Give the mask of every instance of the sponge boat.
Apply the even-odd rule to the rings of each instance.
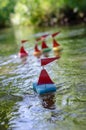
[[[55,92],[56,90],[56,86],[52,80],[51,79],[49,75],[46,70],[45,68],[44,70],[44,65],[46,65],[51,62],[60,58],[61,57],[52,57],[54,58],[49,58],[41,59],[41,66],[43,66],[43,67],[40,73],[39,77],[38,82],[34,82],[33,84],[33,88],[35,92],[39,94],[43,94],[51,92]]]

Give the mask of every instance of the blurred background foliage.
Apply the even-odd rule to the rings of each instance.
[[[58,24],[64,25],[65,24],[74,24],[84,22],[86,22],[86,0],[48,0],[28,0],[0,0],[0,27],[4,27],[9,26],[12,24],[17,25],[27,25],[44,26],[52,26]]]
[[[14,13],[14,9],[16,5],[16,1],[18,0],[0,0],[0,28],[3,27],[9,26],[10,24],[10,17],[11,13]]]

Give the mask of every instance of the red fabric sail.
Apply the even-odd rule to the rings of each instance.
[[[45,38],[50,34],[46,34],[41,37],[44,38]]]
[[[29,40],[22,40],[21,43],[24,43],[28,41]]]
[[[36,39],[36,41],[38,41],[46,38],[49,34],[46,34],[42,36],[41,37]]]
[[[54,58],[49,58],[41,59],[41,66],[47,65],[48,64],[54,61],[55,60],[59,59],[61,57],[52,57]]]
[[[57,47],[61,45],[54,39],[53,40],[53,47]]]
[[[55,32],[57,33],[53,33],[52,36],[53,37],[54,37],[60,33],[61,32]]]
[[[43,42],[42,40],[42,49],[49,48],[44,40]]]
[[[20,54],[20,57],[28,56],[28,54],[25,50],[23,46],[20,48],[19,56]]]
[[[35,49],[36,52],[40,52],[39,48],[38,50],[38,45],[36,44],[34,49]]]
[[[46,70],[44,69],[43,69],[40,74],[38,82],[38,85],[47,84],[54,84],[52,80],[50,78]]]

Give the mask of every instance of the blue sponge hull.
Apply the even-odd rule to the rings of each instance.
[[[33,87],[34,91],[38,93],[39,94],[43,94],[51,92],[55,92],[56,90],[56,85],[55,84],[51,84],[41,85],[36,84],[38,83],[33,83]]]

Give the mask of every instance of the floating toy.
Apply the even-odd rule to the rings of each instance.
[[[38,49],[38,45],[36,44],[35,43],[34,53],[32,54],[38,58],[40,58],[40,57],[42,54],[41,50]]]
[[[27,57],[28,56],[28,52],[24,49],[24,45],[22,45],[28,41],[29,40],[22,40],[21,43],[20,51],[19,52],[19,56],[20,58]]]
[[[33,87],[34,91],[38,93],[39,94],[43,94],[51,92],[55,92],[56,90],[56,86],[49,76],[46,70],[43,68],[41,71],[38,82],[34,83],[33,82]],[[55,60],[59,59],[61,57],[56,57],[52,58],[49,58],[41,59],[41,66],[48,65],[46,64],[50,63]]]
[[[50,56],[49,55],[49,53],[51,50],[47,45],[45,41],[45,39],[48,35],[49,37],[49,34],[45,34],[47,35],[44,35],[37,39],[38,41],[41,40],[42,42],[41,46],[42,52],[42,54],[46,57]]]
[[[53,41],[53,50],[55,51],[59,51],[59,47],[60,45],[59,42],[58,44],[54,38]]]
[[[61,54],[62,48],[58,42],[53,38],[61,32],[57,32],[57,33],[52,34],[53,42],[53,47],[54,55],[56,56],[60,56]]]
[[[45,41],[42,41],[42,45],[41,46],[43,55],[46,57],[50,56],[49,55],[49,53],[51,50],[47,45]]]
[[[47,45],[45,41],[42,41],[42,52],[44,53],[52,51],[51,50]]]
[[[60,56],[61,54],[61,48],[59,42],[58,44],[54,38],[53,41],[53,51],[55,56]]]
[[[26,61],[28,56],[28,52],[24,49],[23,43],[27,42],[27,40],[22,40],[21,42],[22,46],[20,48],[19,54],[18,54],[24,64]]]
[[[22,45],[19,52],[19,56],[20,58],[27,57],[28,56],[28,52],[25,50],[23,46]]]

